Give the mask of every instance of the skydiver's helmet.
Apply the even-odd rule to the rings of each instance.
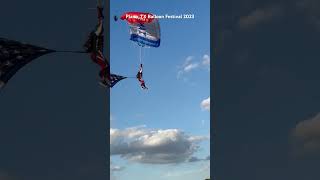
[[[115,14],[114,19],[115,22],[116,20],[117,22],[118,18]]]

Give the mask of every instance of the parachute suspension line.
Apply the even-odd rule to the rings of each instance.
[[[140,45],[139,48],[139,52],[140,64],[142,64],[142,53],[141,50],[142,52],[142,47]]]

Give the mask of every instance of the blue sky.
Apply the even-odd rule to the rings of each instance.
[[[111,17],[130,11],[150,12],[157,15],[171,14],[175,15],[191,13],[195,15],[195,19],[160,19],[161,33],[161,44],[159,48],[153,48],[143,49],[144,78],[149,90],[142,90],[136,79],[126,79],[118,83],[111,91],[111,131],[115,130],[111,136],[114,140],[111,144],[111,150],[114,143],[118,145],[120,141],[134,142],[146,146],[147,140],[150,144],[155,143],[165,149],[164,155],[155,150],[158,154],[141,155],[140,157],[131,153],[140,153],[141,147],[136,147],[136,151],[126,149],[126,153],[122,152],[111,156],[113,170],[111,175],[116,179],[140,179],[143,171],[145,179],[155,178],[162,179],[203,179],[209,176],[209,161],[203,159],[209,156],[210,110],[200,106],[204,100],[210,101],[210,72],[209,67],[210,63],[210,16],[209,1],[200,1],[196,3],[190,0],[173,2],[168,0],[154,2],[139,0],[141,1],[111,1]],[[139,47],[129,40],[129,29],[127,23],[121,20],[117,22],[111,21],[111,50],[111,69],[113,73],[134,77],[138,70],[139,62]],[[183,152],[187,154],[173,157],[166,146],[167,141],[176,138],[170,147],[179,149],[178,144],[182,142],[188,145],[189,149]],[[197,158],[197,162],[183,162],[191,158]],[[170,160],[164,160],[166,155]]]

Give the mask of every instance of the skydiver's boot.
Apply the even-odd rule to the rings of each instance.
[[[142,81],[141,84],[141,88],[145,90],[146,89],[148,89],[146,86],[144,81]]]
[[[145,86],[143,86],[143,89],[146,89],[144,90],[149,89]]]
[[[107,88],[107,85],[102,81],[99,82],[99,83],[102,87]]]

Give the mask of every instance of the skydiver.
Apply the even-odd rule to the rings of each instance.
[[[140,64],[140,67],[138,72],[136,76],[136,77],[138,80],[142,79],[143,73],[143,66],[144,65]]]
[[[98,15],[98,23],[96,26],[95,30],[90,33],[88,39],[85,44],[84,47],[87,53],[90,53],[90,56],[93,62],[99,65],[101,69],[99,73],[100,79],[101,77],[100,83],[101,85],[106,86],[109,84],[110,80],[110,67],[108,62],[104,56],[102,52],[103,50],[103,44],[104,38],[103,34],[104,30],[103,25],[103,15],[102,10],[104,10],[100,7],[97,7]]]
[[[145,84],[145,81],[141,78],[143,78],[143,66],[144,65],[140,64],[140,67],[138,72],[136,76],[136,77],[140,83],[140,84],[143,90],[144,89],[148,89]]]
[[[93,62],[99,65],[101,69],[99,73],[99,75],[101,79],[100,83],[104,84],[106,86],[108,82],[110,73],[109,65],[102,52],[101,52],[103,40],[101,36],[97,36],[95,32],[91,32],[87,41],[84,46],[87,53],[90,53],[90,56]]]

